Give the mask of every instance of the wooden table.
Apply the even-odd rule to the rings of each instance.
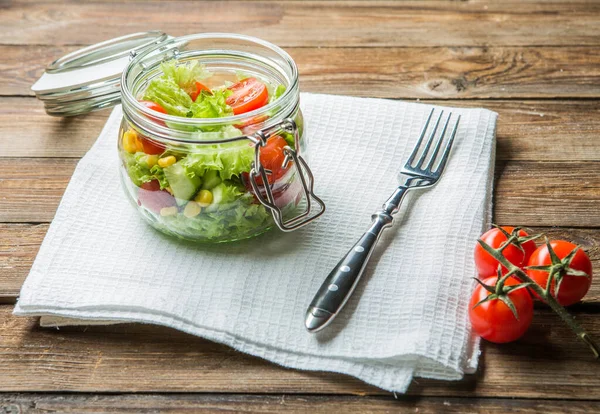
[[[403,409],[413,412],[506,412],[511,410],[590,412],[600,410],[600,365],[551,312],[539,305],[531,331],[517,343],[500,346],[484,344],[479,372],[457,383],[417,379],[406,395],[398,398],[346,376],[288,370],[204,340],[164,328],[137,325],[41,330],[34,318],[14,318],[10,312],[78,159],[91,147],[109,113],[104,111],[73,119],[49,118],[29,89],[48,63],[79,46],[138,31],[161,29],[173,35],[215,31],[233,31],[260,37],[285,47],[300,66],[302,91],[427,101],[456,106],[486,107],[499,113],[494,213],[496,223],[525,225],[582,244],[600,270],[600,19],[599,2],[480,1],[374,2],[226,1],[205,3],[153,1],[40,2],[0,1],[0,321],[0,400],[5,412],[58,412],[236,411],[375,412]],[[583,303],[571,309],[592,334],[600,338],[600,282],[596,282]]]

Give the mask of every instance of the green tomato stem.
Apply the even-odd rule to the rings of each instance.
[[[501,253],[500,249],[495,249],[490,246],[481,240],[478,240],[483,249],[513,274],[523,282],[532,284],[528,287],[542,298],[550,307],[566,324],[576,335],[578,338],[588,345],[596,358],[600,358],[600,349],[593,339],[563,306],[559,304],[551,293],[550,283],[545,290],[533,280],[521,269],[513,264]]]

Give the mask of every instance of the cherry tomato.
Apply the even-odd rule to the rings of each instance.
[[[198,96],[202,91],[206,91],[210,94],[212,95],[212,91],[206,86],[200,82],[196,82],[196,91],[190,93],[190,98],[195,102]]]
[[[260,149],[260,160],[262,165],[273,172],[272,173],[268,180],[271,182],[271,178],[275,181],[282,177],[290,167],[289,164],[287,169],[283,169],[282,165],[285,158],[284,147],[288,145],[284,138],[280,136],[272,136],[267,142],[265,146]]]
[[[580,276],[574,276],[565,274],[567,269],[561,270],[562,278],[557,295],[555,292],[556,279],[552,280],[551,293],[561,305],[566,306],[573,304],[581,300],[586,294],[591,284],[592,278],[592,265],[588,256],[581,248],[573,257],[568,267],[580,271],[584,272],[590,277]],[[528,266],[544,266],[552,264],[552,260],[546,244],[538,248],[532,255],[528,262]],[[559,259],[563,259],[578,246],[567,241],[558,240],[554,240],[549,243]],[[542,287],[546,288],[548,277],[548,272],[541,270],[526,269],[529,277]]]
[[[154,180],[150,181],[142,183],[140,187],[145,190],[150,191],[159,191],[160,189],[160,184],[158,180]]]
[[[255,78],[247,78],[227,88],[233,92],[226,100],[226,104],[232,108],[234,114],[236,115],[252,111],[265,105],[268,100],[268,91],[265,85]]]
[[[142,184],[138,191],[138,204],[156,213],[160,213],[160,210],[165,207],[176,206],[176,200],[170,193],[165,190],[160,190],[160,184],[156,179]]]
[[[166,110],[160,105],[154,102],[150,101],[140,101],[140,103],[149,109],[163,114],[167,114]]]
[[[244,122],[235,125],[233,126],[241,130],[243,134],[248,135],[252,134],[261,128],[261,124],[270,117],[267,115],[258,115]]]
[[[149,109],[159,113],[166,114],[167,114],[166,110],[160,105],[154,102],[150,101],[140,101],[140,103]],[[159,124],[165,126],[164,122],[156,118],[152,117],[150,117],[153,121]]]
[[[141,136],[140,138],[142,143],[144,152],[151,155],[156,155],[160,154],[164,152],[166,147],[162,144],[152,140],[146,137]]]
[[[273,184],[287,172],[291,166],[290,164],[285,170],[282,166],[285,156],[283,149],[288,144],[283,137],[275,135],[269,138],[265,146],[260,149],[260,159],[261,163],[265,169],[271,170],[271,174],[267,176],[269,184]],[[247,186],[250,191],[252,188],[249,181],[249,173],[243,173],[242,177]],[[259,185],[263,185],[262,177],[258,176],[256,180]]]
[[[476,307],[474,306],[491,293],[477,283],[471,298],[469,314],[473,331],[483,338],[491,342],[498,343],[504,343],[513,341],[519,338],[526,332],[530,325],[533,317],[533,302],[527,288],[519,289],[509,293],[508,297],[513,303],[517,311],[518,320],[508,306],[499,299],[493,299],[483,303]],[[488,285],[495,285],[497,279],[496,275],[485,279],[483,282]],[[511,277],[505,281],[505,286],[515,285],[521,283],[516,279]]]
[[[499,262],[483,249],[483,248],[478,242],[475,247],[475,262],[478,273],[482,277],[488,277],[496,274]],[[529,258],[536,248],[535,242],[531,240],[521,244],[525,252],[518,249],[515,245],[511,245],[504,249],[503,254],[510,262],[519,267],[523,267],[527,265]],[[480,237],[481,240],[495,249],[500,247],[508,238],[497,228],[492,228]],[[505,226],[501,228],[511,235],[515,227]],[[518,234],[522,237],[529,236],[525,231],[520,230]],[[503,272],[507,270],[502,266]]]

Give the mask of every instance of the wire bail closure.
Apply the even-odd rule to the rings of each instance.
[[[293,231],[313,221],[325,212],[325,204],[314,192],[314,177],[308,165],[302,156],[298,155],[297,151],[288,146],[283,147],[285,158],[282,164],[282,168],[287,168],[290,162],[294,164],[302,184],[306,206],[303,212],[287,220],[283,219],[283,212],[275,203],[273,192],[267,176],[272,173],[260,163],[260,148],[265,146],[270,137],[286,131],[294,136],[295,147],[299,149],[299,132],[295,120],[288,118],[268,128],[262,129],[246,137],[254,143],[255,155],[249,175],[249,180],[256,197],[261,204],[269,209],[278,228],[285,232]],[[262,194],[261,187],[256,180],[259,176],[262,180],[264,193],[266,197]],[[313,201],[319,206],[319,210],[311,215],[314,206]]]

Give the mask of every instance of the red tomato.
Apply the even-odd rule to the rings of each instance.
[[[151,181],[142,183],[140,187],[145,190],[150,191],[159,191],[160,189],[160,184],[158,180],[153,180]]]
[[[471,298],[469,314],[473,331],[483,338],[491,342],[498,343],[504,343],[513,341],[519,338],[526,332],[530,325],[533,317],[533,302],[527,289],[525,288],[519,289],[509,293],[508,297],[513,303],[517,311],[518,320],[508,306],[499,299],[493,299],[483,303],[476,307],[475,305],[491,294],[479,284],[476,285]],[[483,282],[488,285],[495,286],[497,279],[496,275],[485,279]],[[511,277],[505,281],[505,286],[511,286],[521,283],[516,279]]]
[[[284,138],[280,136],[273,136],[268,139],[266,145],[260,149],[260,160],[263,167],[270,170],[273,172],[269,177],[269,182],[274,182],[283,176],[290,167],[290,164],[286,170],[282,166],[284,159],[285,161],[284,147],[288,145]]]
[[[272,184],[284,175],[288,171],[291,166],[291,162],[285,170],[282,166],[285,156],[283,149],[287,144],[284,138],[277,136],[272,136],[268,140],[266,145],[260,149],[260,159],[261,163],[265,169],[271,170],[271,174],[268,177],[268,182]],[[251,190],[252,188],[249,181],[249,173],[242,173],[242,178],[248,189]],[[258,176],[256,180],[258,185],[263,185],[262,177]]]
[[[149,109],[163,114],[167,114],[166,110],[160,105],[154,102],[150,101],[140,101],[140,103]],[[164,126],[165,124],[161,120],[151,117],[150,117],[152,120],[159,124]]]
[[[144,152],[151,155],[156,155],[160,154],[164,152],[166,147],[162,144],[152,140],[146,137],[141,136],[140,138],[142,143]]]
[[[226,100],[226,104],[232,108],[234,114],[236,115],[252,111],[265,105],[268,100],[268,91],[265,85],[255,78],[247,78],[227,88],[233,92]]]
[[[156,213],[160,213],[160,210],[164,207],[176,206],[176,200],[172,195],[165,190],[160,190],[160,184],[156,179],[142,184],[138,191],[138,204]]]
[[[206,86],[200,82],[196,82],[196,90],[197,91],[190,93],[190,98],[195,102],[198,96],[202,91],[206,91],[211,94],[212,94],[212,91]]]
[[[499,262],[486,252],[478,242],[475,247],[475,262],[478,273],[481,277],[488,277],[496,274]],[[504,250],[503,254],[510,262],[519,267],[526,266],[531,255],[536,249],[535,241],[531,240],[521,244],[525,252],[520,251],[513,243]],[[480,239],[487,244],[496,249],[500,247],[508,239],[498,228],[492,228],[481,236]],[[511,234],[515,227],[504,226],[503,228],[507,233]],[[521,237],[529,236],[525,231],[520,230],[518,234]],[[502,266],[503,272],[507,270]]]
[[[154,102],[150,101],[140,101],[140,103],[149,109],[163,114],[167,114],[166,110],[160,105]]]
[[[573,304],[581,300],[586,294],[591,284],[592,278],[592,265],[588,256],[584,251],[580,249],[574,255],[570,263],[564,263],[564,267],[561,271],[562,280],[557,295],[555,291],[556,279],[552,280],[551,293],[561,305],[566,306]],[[538,247],[529,260],[528,266],[546,266],[552,264],[552,259],[546,245]],[[554,240],[550,242],[551,247],[561,261],[578,246],[567,241],[558,240]],[[539,270],[527,269],[527,275],[542,287],[546,287],[549,273],[543,270]],[[568,268],[580,271],[586,273],[590,277],[580,276],[566,275]]]
[[[239,124],[236,124],[233,126],[241,130],[244,135],[249,135],[255,132],[261,128],[261,124],[270,117],[267,115],[259,115]]]

